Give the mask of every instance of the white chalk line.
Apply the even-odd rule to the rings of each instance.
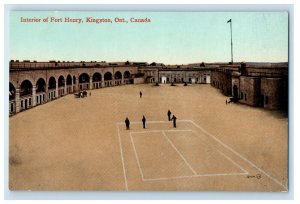
[[[183,155],[181,153],[171,141],[167,136],[164,131],[162,132],[164,136],[170,144],[175,150],[183,160],[193,173],[195,175],[197,175],[196,171],[192,168],[192,167],[187,161]]]
[[[282,187],[283,187],[287,192],[288,188],[276,179],[257,166],[252,162],[247,159],[239,153],[234,150],[230,147],[205,130],[200,126],[195,123],[194,121],[190,120],[177,120],[177,122],[187,122],[191,123],[198,128],[204,133],[212,138],[224,147],[229,150],[236,155],[256,169],[265,175],[276,183]],[[172,123],[169,121],[147,121],[147,123]],[[137,122],[131,122],[131,124],[140,124],[143,122],[139,122],[135,121]],[[124,124],[124,122],[119,122],[116,124]]]
[[[146,121],[146,123],[173,123],[170,121]],[[136,121],[132,121],[134,122],[130,122],[130,124],[140,124],[143,122]],[[125,122],[118,122],[116,123],[120,125],[121,124],[125,124]]]
[[[151,179],[153,178],[147,179],[145,179],[144,176],[140,163],[139,159],[134,142],[133,140],[132,133],[130,133],[130,137],[133,147],[136,159],[141,176],[143,181],[155,180],[159,179],[169,179],[167,178],[157,178]],[[163,133],[166,138],[171,145],[179,155],[182,158],[186,164],[191,170],[194,174],[194,175],[198,175],[197,174],[193,169],[188,163],[183,156],[172,143],[167,137],[164,132],[165,131],[159,130],[154,130],[150,132],[157,132]],[[141,133],[147,133],[147,131],[143,131],[141,132],[132,132],[136,134]],[[149,132],[151,131],[148,131]]]
[[[212,138],[219,143],[224,147],[229,150],[233,153],[239,157],[243,160],[247,162],[253,167],[259,171],[264,174],[270,179],[274,181],[276,183],[282,187],[286,190],[288,190],[288,188],[276,179],[264,171],[260,168],[256,166],[253,162],[250,161],[240,154],[227,145],[205,130],[200,126],[195,123],[191,120],[185,120],[186,122],[190,122],[194,124],[197,127],[203,132]],[[182,121],[184,121],[183,119]]]
[[[193,130],[188,129],[186,130],[157,130],[143,131],[135,131],[130,133],[133,134],[137,134],[152,133],[156,133],[165,131],[166,132],[182,132],[189,131],[193,132]]]
[[[144,178],[143,174],[139,160],[139,159],[136,149],[133,139],[131,133],[130,134],[131,143],[132,143],[135,155],[138,166],[142,179],[143,181],[144,179]]]
[[[209,176],[233,176],[248,175],[248,172],[238,173],[227,173],[207,174],[198,174],[187,161],[185,158],[171,141],[167,136],[165,133],[166,132],[178,132],[187,131],[194,132],[197,136],[197,134],[195,131],[191,130],[154,130],[150,131],[145,131],[135,132],[131,132],[130,135],[134,150],[136,159],[139,169],[141,176],[143,181],[152,181],[167,180],[171,180],[185,178],[189,178]],[[167,140],[170,144],[184,161],[186,164],[194,174],[195,175],[185,176],[168,177],[162,178],[145,178],[143,173],[142,168],[140,164],[139,159],[133,140],[132,134],[146,133],[148,132],[156,132],[154,133],[161,132],[165,136]]]
[[[247,174],[249,174],[249,172],[248,172],[238,164],[229,157],[219,150],[217,149],[218,152],[222,155],[228,160],[230,161],[235,165],[243,172]]]
[[[169,180],[182,179],[189,178],[206,177],[224,176],[243,176],[248,174],[246,173],[227,173],[225,174],[219,173],[217,174],[201,174],[186,176],[169,177],[163,178],[145,178],[142,180],[147,181],[154,181]]]
[[[210,144],[202,138],[199,136],[199,133],[193,130],[192,131],[196,136],[197,137],[208,145],[212,147],[214,149],[220,154],[225,157],[225,158],[231,162],[236,166],[243,172],[249,174],[249,172],[248,172],[238,164],[225,154],[215,147]]]
[[[126,173],[124,159],[123,155],[123,151],[121,142],[121,138],[120,135],[119,126],[117,125],[118,138],[120,151],[121,156],[121,160],[123,169],[124,178],[125,186],[125,190],[128,191],[128,185]]]

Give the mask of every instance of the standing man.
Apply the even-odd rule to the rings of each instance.
[[[172,118],[173,122],[173,127],[176,128],[176,119],[177,119],[175,115],[174,114]]]
[[[129,130],[130,128],[130,122],[127,116],[125,120],[126,129]]]
[[[140,98],[142,98],[142,92],[140,90]]]
[[[169,109],[167,113],[168,117],[168,120],[171,121],[171,111]]]
[[[145,129],[145,127],[146,119],[144,115],[143,116],[142,120],[143,124],[143,128]]]

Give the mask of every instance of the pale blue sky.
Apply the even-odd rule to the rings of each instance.
[[[10,59],[46,61],[50,60],[71,61],[95,61],[131,61],[162,62],[166,64],[182,64],[200,62],[227,62],[231,61],[230,50],[230,26],[227,20],[232,19],[233,31],[233,49],[235,62],[245,61],[260,62],[288,62],[288,13],[284,12],[90,12],[62,12],[44,12],[38,11],[30,12],[13,11],[10,16],[9,44],[10,48]],[[132,17],[139,18],[149,17],[151,23],[104,24],[86,23],[20,23],[20,17],[33,17],[44,18],[52,16],[57,18],[62,17],[81,18],[85,21],[85,17],[104,18],[124,18],[128,20]]]

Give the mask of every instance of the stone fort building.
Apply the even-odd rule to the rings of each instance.
[[[288,63],[241,63],[239,64],[229,65],[223,64],[211,71],[211,85],[221,90],[224,95],[231,96],[239,101],[240,103],[257,107],[262,107],[268,109],[279,109],[287,111],[288,107]]]
[[[260,106],[271,109],[279,109],[287,107],[288,90],[287,88],[288,80],[287,63],[249,65],[244,63],[231,65],[219,63],[204,63],[184,65],[166,65],[154,62],[150,64],[143,62],[123,62],[109,63],[104,61],[100,62],[95,61],[87,62],[64,62],[57,61],[41,62],[25,60],[23,61],[11,60],[9,66],[9,112],[11,116],[17,113],[48,102],[69,94],[84,90],[98,89],[100,88],[130,84],[151,83],[194,83],[209,84],[219,89],[226,95],[238,98],[240,102],[253,106]]]

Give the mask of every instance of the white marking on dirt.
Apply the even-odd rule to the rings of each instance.
[[[192,167],[187,161],[183,155],[181,153],[171,141],[167,136],[164,131],[162,132],[165,137],[170,144],[175,150],[183,160],[193,173],[195,175],[197,175],[196,171],[192,168]]]
[[[143,174],[139,160],[139,159],[136,149],[133,139],[131,134],[130,132],[130,137],[133,147],[136,159],[138,166],[142,179],[143,181],[144,179],[144,178]]]
[[[179,176],[175,177],[159,178],[148,178],[143,180],[146,181],[156,181],[169,180],[180,179],[191,178],[202,177],[206,177],[223,176],[239,176],[243,175],[241,176],[247,175],[247,173],[225,173],[227,174],[223,173],[224,174],[220,173],[218,174],[200,174],[188,176]]]
[[[125,187],[126,191],[128,191],[128,185],[126,173],[124,160],[123,155],[123,151],[122,147],[120,134],[119,127],[120,126],[116,125],[117,126],[118,138],[120,150],[122,164],[124,177]]]
[[[240,154],[224,143],[220,140],[216,138],[216,137],[205,130],[200,126],[195,123],[191,120],[181,120],[183,121],[190,122],[200,129],[203,132],[212,138],[219,143],[224,147],[229,150],[233,153],[238,156],[243,160],[247,162],[253,167],[259,171],[264,174],[270,179],[274,181],[276,183],[282,187],[287,191],[288,190],[287,187],[270,175],[264,171],[260,168],[256,166],[253,162],[250,161]]]

